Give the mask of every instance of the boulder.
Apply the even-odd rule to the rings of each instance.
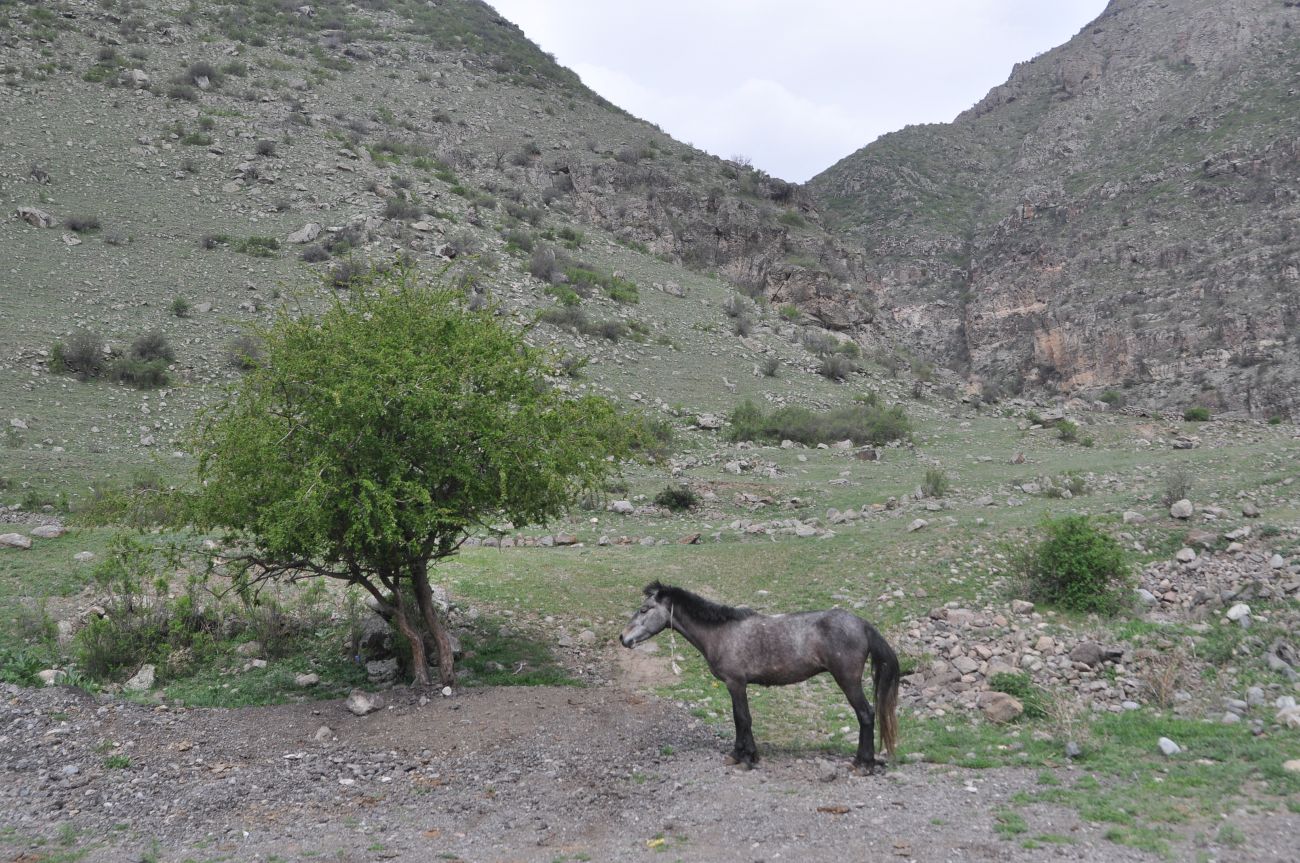
[[[366,715],[380,709],[381,705],[379,698],[360,690],[353,690],[349,695],[346,702],[346,709],[358,717]]]
[[[1179,519],[1189,519],[1192,515],[1194,510],[1193,505],[1189,500],[1184,498],[1177,501],[1172,504],[1169,511],[1171,517]]]
[[[31,207],[19,207],[16,211],[16,216],[34,227],[43,228],[52,228],[54,225],[54,219],[52,215],[47,212],[37,208]]]
[[[43,539],[53,539],[63,536],[66,532],[66,528],[58,524],[47,524],[34,527],[31,531],[31,536]]]
[[[633,504],[627,500],[616,500],[611,503],[610,508],[613,512],[623,515],[628,515],[633,513],[635,508]]]
[[[0,534],[0,548],[7,548],[30,549],[32,545],[32,541],[29,537],[15,533],[7,533],[5,534]]]
[[[286,242],[293,244],[304,244],[312,242],[318,237],[322,229],[321,225],[313,222],[309,222],[299,229],[293,232],[286,237]]]
[[[1158,746],[1160,750],[1165,756],[1170,757],[1178,754],[1182,751],[1180,746],[1173,741],[1166,737],[1161,737],[1158,741]]]
[[[910,523],[907,528],[908,532],[916,532],[928,526],[928,520],[917,518]]]
[[[156,669],[154,665],[150,664],[143,664],[135,675],[126,682],[123,686],[124,691],[131,692],[143,692],[148,691],[153,688],[156,676]]]
[[[977,700],[978,706],[990,722],[1001,724],[1012,721],[1024,713],[1024,706],[1019,700],[1008,694],[999,692],[987,691],[980,694]]]

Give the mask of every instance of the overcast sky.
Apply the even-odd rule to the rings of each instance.
[[[949,121],[1007,78],[1013,65],[1067,41],[1107,6],[1103,0],[488,0],[497,10],[607,99],[677,138],[725,158],[743,154],[772,175],[800,183],[885,133],[913,123]]]

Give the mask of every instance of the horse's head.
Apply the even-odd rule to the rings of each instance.
[[[663,585],[656,581],[644,588],[645,600],[632,617],[619,639],[624,646],[630,648],[654,636],[670,625],[671,617],[671,602]]]

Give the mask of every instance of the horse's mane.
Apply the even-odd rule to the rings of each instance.
[[[644,587],[644,594],[648,597],[653,596],[657,599],[668,598],[680,613],[702,623],[717,624],[745,619],[757,613],[750,608],[726,606],[709,600],[683,588],[663,584],[657,580]]]

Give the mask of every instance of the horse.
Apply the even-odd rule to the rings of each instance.
[[[853,707],[859,723],[859,737],[853,768],[873,774],[881,772],[886,763],[875,756],[874,727],[878,711],[881,750],[894,754],[897,730],[896,708],[899,683],[899,662],[893,649],[872,624],[848,611],[838,609],[767,616],[746,607],[732,607],[716,603],[680,587],[665,585],[657,580],[644,587],[644,601],[619,637],[624,647],[632,648],[668,628],[682,634],[705,658],[713,675],[726,685],[732,701],[736,740],[727,762],[751,770],[759,761],[747,696],[747,684],[774,686],[798,683],[828,670]],[[876,711],[864,695],[862,678],[867,658],[872,660]]]

